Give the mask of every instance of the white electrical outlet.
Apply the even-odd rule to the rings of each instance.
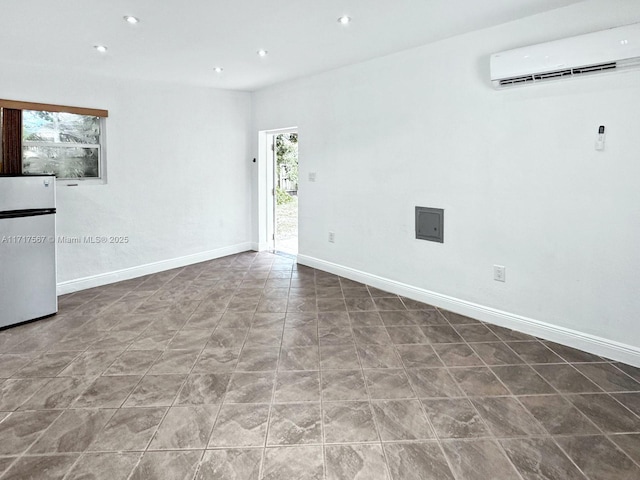
[[[335,233],[333,232],[329,232],[328,235],[328,241],[331,243],[335,243]]]
[[[494,265],[493,267],[494,271],[494,279],[495,281],[504,282],[506,281],[506,268],[503,266],[498,265]]]
[[[308,177],[309,182],[316,182],[317,175],[316,172],[309,172]]]

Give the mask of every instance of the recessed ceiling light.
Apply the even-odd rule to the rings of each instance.
[[[106,53],[107,49],[107,47],[103,45],[97,45],[93,47],[99,52],[102,53]]]
[[[214,70],[217,73],[221,73],[223,72],[223,68],[219,67],[215,67]]]
[[[132,16],[125,16],[123,17],[125,21],[131,24],[135,24],[139,23],[140,20],[136,17]]]
[[[267,56],[268,53],[269,52],[263,49],[261,49],[257,51],[257,55],[261,57],[263,57]]]
[[[338,18],[338,22],[343,25],[347,25],[351,23],[352,20],[351,17],[347,16],[340,16],[342,17]]]

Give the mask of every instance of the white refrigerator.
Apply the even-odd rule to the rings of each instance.
[[[56,208],[55,177],[51,175],[0,175],[0,329],[5,327],[55,314],[58,310],[56,286],[56,231],[55,220]]]

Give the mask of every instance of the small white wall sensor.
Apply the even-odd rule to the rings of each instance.
[[[600,126],[599,128],[597,137],[595,145],[595,149],[598,151],[603,151],[605,148],[605,126]]]

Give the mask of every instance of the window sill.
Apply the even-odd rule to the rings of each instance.
[[[106,185],[107,183],[106,179],[102,178],[80,179],[57,179],[56,183],[58,187],[66,186],[71,187],[83,186],[96,185]]]

